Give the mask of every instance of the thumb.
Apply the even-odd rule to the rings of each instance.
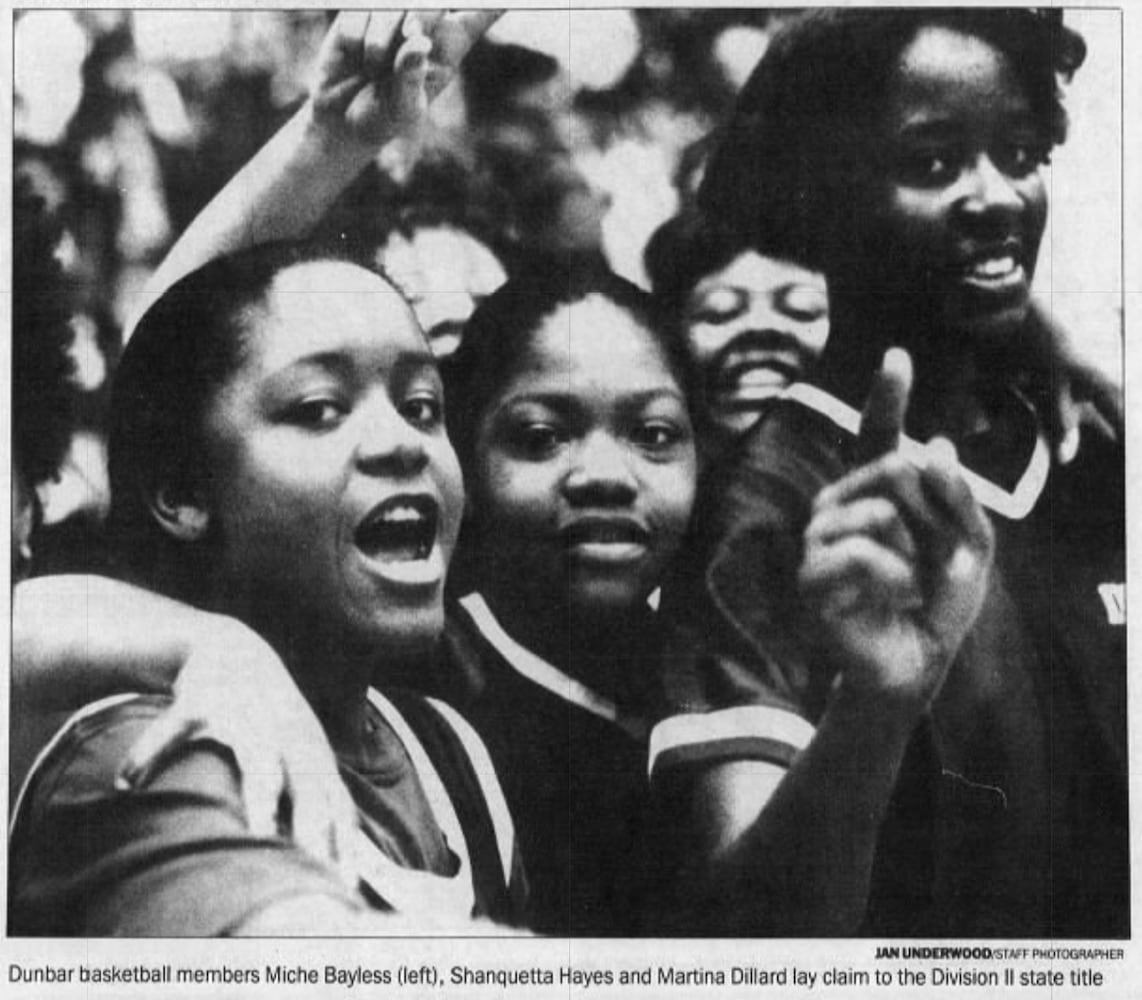
[[[858,464],[866,464],[895,449],[899,442],[909,402],[913,379],[913,370],[910,355],[902,348],[891,348],[885,353],[881,368],[877,372],[863,410],[857,445]]]

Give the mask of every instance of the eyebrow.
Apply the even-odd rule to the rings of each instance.
[[[576,396],[572,391],[564,392],[546,391],[548,392],[530,392],[514,395],[505,400],[499,409],[504,409],[529,403],[542,405],[554,409],[562,409],[574,402]],[[636,391],[623,395],[619,401],[625,407],[636,407],[643,406],[662,398],[669,398],[686,403],[686,397],[679,386],[664,387]]]

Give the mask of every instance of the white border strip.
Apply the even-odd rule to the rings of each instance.
[[[648,773],[652,774],[658,757],[664,753],[680,748],[721,742],[734,739],[751,738],[769,740],[789,746],[796,751],[804,749],[813,738],[816,729],[808,721],[790,710],[769,705],[746,705],[703,713],[694,713],[670,717],[657,724],[651,732],[648,759]]]
[[[452,707],[437,699],[429,698],[429,702],[453,728],[463,745],[479,781],[492,820],[504,875],[504,886],[511,886],[515,846],[515,836],[514,825],[507,802],[486,746],[471,725]]]
[[[406,721],[393,704],[374,688],[368,688],[369,701],[396,733],[409,755],[429,803],[432,812],[460,861],[459,871],[452,878],[421,873],[454,888],[454,893],[448,892],[449,904],[468,917],[472,916],[475,904],[471,864],[466,838],[447,790],[422,744]],[[425,905],[434,906],[437,902],[422,898],[420,909]]]
[[[88,704],[69,717],[56,732],[36,757],[29,769],[22,783],[11,812],[9,824],[9,836],[11,837],[23,803],[35,777],[47,758],[60,744],[66,737],[72,728],[91,716],[111,707],[142,697],[138,692],[109,696]]]
[[[961,464],[960,468],[964,479],[979,503],[1009,519],[1020,520],[1029,514],[1044,489],[1050,469],[1050,452],[1041,430],[1037,436],[1035,448],[1027,467],[1013,492],[1007,491]],[[861,413],[844,402],[816,387],[805,383],[797,383],[784,390],[782,396],[800,403],[825,416],[844,429],[855,435],[860,433]],[[927,454],[926,446],[902,434],[900,444],[901,452],[916,465],[923,465]]]
[[[614,703],[558,669],[522,646],[509,636],[495,618],[483,597],[478,593],[471,593],[460,599],[459,603],[465,608],[482,634],[517,672],[541,687],[601,718],[622,725],[619,711]]]

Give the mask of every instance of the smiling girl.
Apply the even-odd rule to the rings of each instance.
[[[775,753],[706,775],[727,810],[746,813],[751,794],[762,820],[801,777],[821,736],[833,729],[853,694],[867,694],[866,675],[828,656],[819,641],[874,600],[829,608],[815,591],[815,576],[826,564],[864,578],[862,547],[891,537],[880,522],[880,486],[924,453],[914,439],[891,453],[895,430],[871,448],[852,434],[886,347],[907,348],[916,378],[903,429],[916,440],[940,434],[954,442],[995,540],[995,561],[977,619],[958,650],[941,641],[929,646],[927,660],[946,671],[921,699],[900,701],[894,685],[863,706],[850,736],[855,772],[871,748],[881,748],[882,790],[864,802],[852,787],[836,791],[853,812],[846,849],[849,904],[815,925],[830,932],[980,937],[1124,936],[1130,926],[1124,625],[1124,481],[1121,442],[1090,432],[1070,465],[1052,458],[1048,442],[1051,371],[1033,363],[1038,324],[1029,297],[1051,189],[1043,168],[1067,132],[1059,82],[1081,64],[1086,49],[1058,10],[925,9],[814,11],[777,36],[741,96],[699,197],[714,219],[822,272],[828,282],[831,330],[814,381],[765,415],[743,446],[738,465],[702,509],[708,549],[675,608],[695,615],[729,662],[748,650],[757,703],[779,706],[770,735],[788,749],[792,718],[812,726],[805,752],[784,761]],[[819,895],[825,866],[783,886],[791,894]],[[758,831],[745,820],[726,840],[727,855]],[[846,521],[828,510],[841,495],[860,500]],[[922,573],[923,595],[940,594],[947,579]],[[855,529],[850,545],[836,534],[841,523]]]

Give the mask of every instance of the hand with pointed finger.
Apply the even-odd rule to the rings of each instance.
[[[338,764],[321,725],[274,650],[252,630],[229,618],[194,642],[175,683],[173,704],[141,735],[119,770],[118,786],[125,791],[141,787],[176,754],[195,741],[211,741],[232,751],[250,830],[256,836],[284,836],[321,861],[337,869],[349,887],[356,889],[358,870],[354,856],[358,812],[339,775]]]
[[[430,103],[451,83],[468,51],[499,16],[499,10],[453,11],[429,10],[411,12],[348,10],[338,14],[320,49],[311,95],[314,118],[337,141],[367,146],[376,152],[390,140],[399,136],[415,137],[426,122]]]
[[[918,466],[896,450],[911,389],[911,364],[905,352],[893,349],[878,374],[863,415],[857,452],[866,463],[819,492],[814,502],[798,578],[801,597],[825,639],[824,648],[840,670],[842,690],[879,699],[888,698],[921,713],[938,692],[955,653],[978,614],[984,596],[993,548],[991,525],[960,474],[952,444],[943,438],[929,443],[927,461]]]
[[[1080,353],[1073,335],[1045,306],[1033,299],[1024,338],[1020,345],[1023,365],[1032,375],[1031,393],[1043,418],[1055,457],[1060,464],[1067,465],[1076,457],[1083,429],[1096,430],[1105,436],[1120,441],[1125,437],[1124,397],[1122,386]]]

